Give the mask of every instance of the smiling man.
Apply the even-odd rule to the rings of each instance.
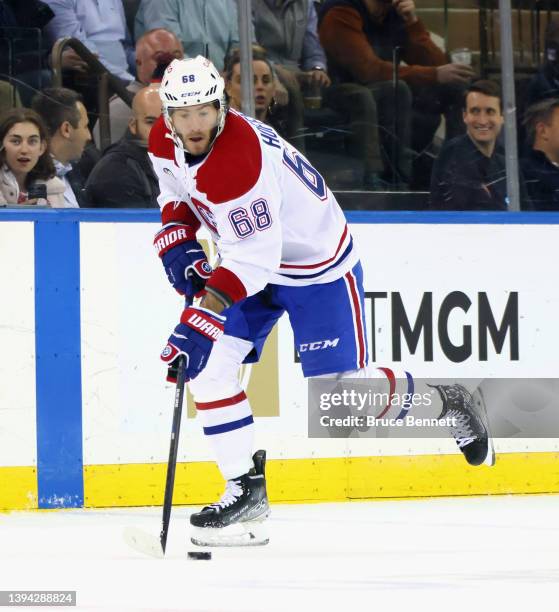
[[[500,89],[498,84],[491,81],[481,80],[473,83],[466,91],[464,100],[463,119],[466,126],[466,134],[450,140],[443,148],[434,166],[431,178],[431,208],[441,210],[508,210],[508,200],[506,188],[505,156],[498,150],[497,139],[504,123]]]

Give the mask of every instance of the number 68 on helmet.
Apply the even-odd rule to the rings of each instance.
[[[207,104],[212,104],[217,111],[217,118],[209,145],[210,147],[223,130],[227,111],[227,103],[224,80],[210,60],[199,55],[195,58],[179,59],[174,59],[164,72],[159,92],[162,103],[165,123],[170,131],[177,146],[191,153],[175,128],[172,117],[174,111],[191,107]]]

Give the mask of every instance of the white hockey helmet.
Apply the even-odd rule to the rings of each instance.
[[[171,118],[171,111],[181,108],[214,102],[218,102],[218,118],[216,126],[217,130],[209,146],[211,146],[224,127],[227,110],[227,104],[224,81],[211,61],[200,55],[194,58],[174,59],[164,72],[159,92],[163,107],[164,120],[178,146],[187,150],[175,130]]]

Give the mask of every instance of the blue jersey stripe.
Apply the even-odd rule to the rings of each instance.
[[[319,272],[310,274],[301,274],[297,275],[281,274],[282,276],[293,279],[311,279],[319,277],[339,265],[348,257],[352,250],[353,246],[353,238],[351,237],[348,245],[346,249],[338,259],[332,264],[328,267]]]
[[[205,435],[214,435],[231,431],[250,425],[254,422],[253,415],[246,416],[242,419],[219,425],[204,427],[203,430]]]

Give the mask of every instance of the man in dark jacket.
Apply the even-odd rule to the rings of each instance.
[[[505,161],[504,155],[497,150],[496,143],[504,122],[500,89],[496,83],[489,81],[477,81],[470,86],[465,94],[463,117],[466,128],[466,133],[447,142],[435,163],[431,178],[431,208],[438,210],[507,210],[508,206]]]
[[[151,128],[161,113],[161,103],[158,92],[159,86],[154,84],[140,90],[134,97],[128,131],[120,141],[108,148],[89,176],[85,189],[89,206],[108,208],[151,208],[158,207],[157,198],[159,194],[158,182],[148,156],[147,145]]]
[[[409,146],[409,125],[411,120],[412,148],[418,153],[429,147],[440,122],[442,113],[446,115],[447,136],[451,137],[463,131],[460,116],[462,92],[474,74],[470,66],[449,63],[445,54],[436,46],[424,24],[417,16],[414,0],[326,0],[322,5],[319,17],[319,30],[320,40],[327,54],[330,72],[342,96],[350,92],[353,97],[364,87],[372,93],[374,110],[367,120],[382,125],[382,135],[390,134],[399,145],[400,153]],[[400,174],[405,175],[410,172],[401,166],[409,166],[409,156],[396,155]],[[342,106],[348,103],[341,99]]]
[[[49,133],[49,150],[53,158],[57,175],[65,184],[66,188],[64,193],[65,207],[72,208],[85,206],[84,195],[84,185],[89,165],[89,161],[97,156],[97,150],[93,147],[88,147],[91,140],[87,110],[83,102],[83,98],[75,91],[62,87],[46,88],[35,95],[32,101],[32,108],[43,118]],[[85,156],[86,147],[90,149]]]
[[[559,211],[559,97],[543,99],[529,107],[525,115],[525,122],[528,134],[528,140],[531,146],[529,153],[521,161],[521,166],[531,203],[531,209],[541,211]]]

